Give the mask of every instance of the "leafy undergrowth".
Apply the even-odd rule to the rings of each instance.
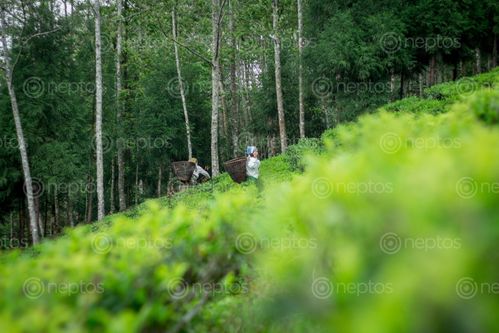
[[[499,70],[467,80],[478,83],[472,91],[461,91],[460,82],[431,87],[422,100],[411,98],[388,105],[377,112],[324,133],[322,142],[306,139],[283,155],[262,162],[260,185],[234,184],[227,175],[169,198],[151,200],[129,212],[111,217],[100,223],[68,230],[65,237],[36,246],[32,253],[13,252],[0,256],[0,272],[4,278],[0,282],[0,331],[4,332],[116,332],[383,332],[438,331],[487,332],[497,331],[499,269],[496,245],[499,238],[499,129],[497,125],[499,113],[497,83]]]
[[[499,85],[499,69],[497,68],[492,71],[473,77],[465,77],[455,82],[450,82],[441,84],[425,89],[423,94],[423,98],[415,97],[411,97],[394,102],[383,107],[386,111],[397,112],[401,111],[405,112],[431,114],[438,114],[446,112],[451,108],[454,103],[467,99],[476,92],[487,88],[496,90]]]

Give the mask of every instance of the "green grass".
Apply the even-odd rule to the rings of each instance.
[[[461,332],[497,331],[497,286],[499,275],[495,248],[499,237],[499,183],[498,70],[471,79],[473,91],[463,90],[464,81],[436,86],[427,90],[423,99],[413,97],[387,105],[375,113],[328,131],[318,140],[304,140],[283,155],[262,161],[260,186],[233,183],[226,174],[169,198],[152,199],[127,212],[108,217],[102,222],[67,230],[63,237],[45,242],[28,252],[14,251],[0,255],[0,292],[0,332],[104,331],[143,332],[167,331],[183,320],[186,314],[196,313],[179,331],[186,332],[359,332],[454,331],[457,327]],[[470,296],[470,281],[476,293]]]

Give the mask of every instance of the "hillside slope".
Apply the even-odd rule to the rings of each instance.
[[[374,332],[435,331],[490,332],[499,329],[497,293],[499,278],[496,245],[499,238],[499,89],[499,73],[497,69],[480,76],[432,87],[421,99],[413,97],[387,105],[374,113],[324,133],[322,140],[305,140],[284,155],[263,161],[261,170],[263,189],[252,185],[236,185],[226,175],[173,197],[151,200],[132,211],[106,218],[103,222],[68,230],[64,237],[43,243],[29,252],[15,251],[1,255],[0,282],[0,331],[11,332],[99,331],[110,332],[238,332]]]

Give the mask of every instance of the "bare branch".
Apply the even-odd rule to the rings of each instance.
[[[186,45],[171,37],[165,31],[158,17],[158,27],[159,29],[165,37],[166,39],[170,40],[180,46],[184,48],[192,54],[196,56],[202,60],[206,62],[211,66],[213,66],[212,62],[206,57],[202,55],[198,52],[192,49]]]
[[[24,45],[28,44],[26,43],[33,38],[43,36],[57,31],[61,29],[58,26],[58,28],[48,31],[34,34],[27,38],[23,43]]]
[[[14,71],[14,69],[16,66],[19,60],[23,50],[24,46],[27,45],[28,41],[32,39],[33,38],[43,36],[59,30],[60,30],[60,28],[56,28],[56,29],[49,31],[38,33],[31,36],[26,39],[21,45],[21,47],[12,66],[12,71]],[[24,26],[23,29],[24,31]]]
[[[224,13],[223,8],[224,8],[227,1],[228,0],[224,0],[221,5],[219,11],[218,16],[217,27],[216,46],[216,52],[215,57],[218,58],[219,54],[221,35],[221,30],[222,32],[221,25],[223,18]]]

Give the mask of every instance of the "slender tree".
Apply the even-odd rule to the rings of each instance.
[[[115,205],[114,201],[115,201],[114,195],[115,181],[114,182],[115,176],[115,168],[114,157],[111,162],[111,175],[110,194],[110,214],[113,214],[115,211]]]
[[[188,150],[188,154],[189,160],[192,156],[192,151],[191,134],[186,100],[184,87],[182,74],[181,73],[181,69],[178,48],[177,43],[173,42],[174,48],[176,67],[177,71],[179,88],[181,97],[184,115],[186,131],[187,142]],[[172,11],[172,30],[173,40],[177,41],[177,36],[176,15],[175,6]]]
[[[1,7],[0,10],[0,27],[1,39],[3,51],[3,55],[5,79],[9,94],[15,125],[19,150],[20,153],[24,177],[24,185],[25,193],[27,198],[31,232],[33,244],[37,244],[39,241],[39,234],[35,210],[33,190],[32,180],[24,135],[15,90],[13,84],[13,78],[14,64],[11,62],[6,34],[7,26],[5,15],[5,8]]]
[[[160,163],[158,170],[158,174],[157,191],[157,197],[159,198],[161,196],[162,182],[162,166]]]
[[[281,152],[283,153],[287,148],[287,140],[285,122],[282,87],[281,78],[281,72],[280,49],[281,45],[280,44],[279,27],[278,0],[272,0],[273,26],[274,55],[275,67],[275,77],[276,93],[278,113],[279,130],[280,134]]]
[[[302,0],[297,0],[298,27],[298,39],[299,61],[299,126],[300,138],[305,138],[305,116],[304,105],[303,82],[303,15]]]
[[[220,61],[219,57],[220,41],[221,6],[219,0],[212,0],[212,60],[211,58],[212,66],[212,103],[211,126],[211,152],[212,176],[217,176],[219,173],[218,138],[218,126],[220,90],[219,83],[220,85]]]
[[[494,34],[493,38],[493,42],[492,59],[492,64],[491,62],[492,68],[495,68],[497,65],[497,36],[498,35]]]
[[[116,94],[117,112],[116,116],[117,120],[118,138],[120,138],[123,133],[122,126],[122,120],[123,104],[121,100],[122,80],[121,62],[122,58],[122,46],[123,24],[123,5],[122,0],[117,0],[117,26],[116,49]],[[125,166],[123,148],[120,140],[117,146],[117,156],[118,178],[118,192],[119,210],[122,211],[126,209],[125,182]]]
[[[237,44],[235,32],[235,17],[233,3],[229,0],[229,6],[230,12],[229,21],[229,25],[231,44],[231,59],[230,70],[231,92],[231,118],[233,155],[235,158],[238,153],[238,149],[239,143],[238,144],[239,134],[239,100],[238,96],[237,73]]]
[[[477,47],[475,50],[475,74],[480,74],[481,72],[481,53],[480,48]]]
[[[95,22],[95,48],[96,70],[96,123],[95,127],[96,163],[97,190],[98,206],[98,220],[102,220],[105,214],[104,191],[103,157],[102,134],[102,76],[101,42],[101,28],[100,5],[100,0],[94,0]]]
[[[223,70],[219,60],[218,70],[219,74],[218,76],[219,82],[218,81],[219,92],[219,96],[220,102],[219,106],[220,108],[219,113],[220,119],[221,125],[220,123],[221,132],[224,137],[228,137],[228,132],[227,109],[225,99],[225,92],[223,78],[222,76]],[[219,54],[220,52],[220,45],[219,47]]]

